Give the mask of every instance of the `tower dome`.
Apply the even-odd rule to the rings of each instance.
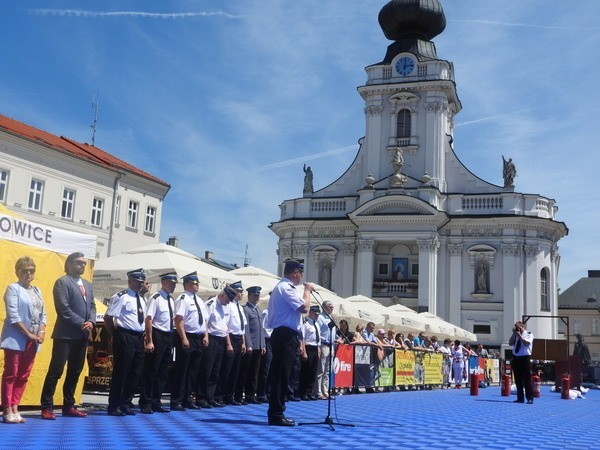
[[[378,17],[379,23],[387,39],[397,41],[397,40],[414,38],[429,41],[433,38],[441,33],[445,28],[446,24],[445,16],[439,0],[392,0],[382,7]]]

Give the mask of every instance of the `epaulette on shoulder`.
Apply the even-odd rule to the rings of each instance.
[[[123,290],[117,293],[118,298],[119,297],[120,297],[127,293],[127,290]]]
[[[289,286],[294,289],[296,289],[296,286],[291,283],[289,283]]]
[[[206,306],[211,306],[214,301],[214,297],[212,300],[211,298],[208,302],[207,300]]]
[[[157,292],[158,293],[156,293],[150,298],[154,299],[157,299],[160,295],[161,294]]]
[[[179,298],[181,300],[183,300],[185,298],[185,294],[182,293]]]

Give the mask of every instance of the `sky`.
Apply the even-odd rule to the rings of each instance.
[[[51,0],[1,1],[0,34],[4,43],[0,66],[0,113],[52,133],[91,143],[94,112],[91,100],[96,93],[99,102],[95,145],[171,184],[165,200],[160,241],[177,235],[181,249],[203,256],[208,249],[220,260],[243,265],[246,246],[252,265],[277,273],[277,239],[267,226],[278,219],[281,201],[302,196],[304,163],[312,165],[315,191],[328,185],[344,172],[356,155],[365,128],[364,103],[355,89],[366,82],[365,67],[383,60],[388,44],[376,20],[385,0],[155,0]],[[600,45],[600,0],[442,0],[447,22],[446,30],[434,39],[439,57],[454,62],[456,83],[463,110],[455,118],[454,150],[468,169],[485,180],[502,186],[502,155],[513,158],[517,168],[516,191],[554,198],[559,208],[557,219],[566,223],[570,234],[559,242],[560,261],[559,286],[563,291],[592,269],[600,269],[598,258],[599,209],[589,202],[599,175],[600,59],[596,54]]]

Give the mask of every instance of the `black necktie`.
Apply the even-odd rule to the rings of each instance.
[[[144,315],[140,297],[138,293],[136,293],[137,309],[138,317],[138,321],[140,325],[143,324],[144,320]]]
[[[167,297],[168,306],[169,310],[170,323],[169,321],[169,330],[172,330],[173,328],[173,312],[171,302],[172,298],[169,294]]]
[[[203,317],[198,303],[196,297],[194,293],[193,295],[193,299],[198,313],[198,317],[199,325],[202,326],[203,321]]]
[[[317,322],[313,320],[313,325],[315,329],[316,337],[316,343],[318,346],[320,339],[319,331],[318,329]]]
[[[241,309],[239,303],[240,302],[236,302],[236,304],[238,311],[240,319],[241,326],[241,330],[243,333],[244,329],[244,321],[242,315]]]

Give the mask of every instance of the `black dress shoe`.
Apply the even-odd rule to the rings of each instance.
[[[201,407],[191,402],[187,402],[182,405],[179,406],[183,406],[186,409],[190,409],[194,410],[201,409]],[[173,408],[170,409],[173,410]]]
[[[178,404],[173,404],[170,406],[170,410],[173,411],[184,411],[190,406],[183,406],[182,404],[176,403]],[[198,409],[195,405],[191,405],[194,407],[192,408],[189,409]]]
[[[248,399],[246,403],[249,404],[261,404],[262,402],[255,398],[251,398],[249,399]]]
[[[270,400],[266,397],[257,397],[256,399],[258,402],[262,404],[263,403],[268,403],[269,401]]]
[[[136,412],[130,407],[124,407],[120,409],[125,415],[129,415],[132,416],[136,415]]]
[[[152,410],[151,406],[147,406],[140,408],[140,412],[143,414],[153,414],[153,410]]]
[[[310,401],[311,399],[308,395],[304,395],[299,398],[303,401]]]
[[[269,422],[268,420],[269,425],[278,426],[288,426],[292,427],[296,425],[295,424],[294,420],[285,418],[275,418],[271,419],[270,417]]]
[[[207,402],[213,407],[224,407],[226,406],[225,403],[218,401],[214,400]]]
[[[533,404],[533,399],[528,399],[527,402],[527,404]]]
[[[314,401],[318,401],[319,399],[319,397],[317,396],[309,396],[309,400]]]
[[[208,402],[203,400],[203,401],[196,402],[195,405],[199,408],[201,408],[210,409],[214,407],[209,403]]]
[[[300,398],[297,397],[293,395],[286,395],[286,400],[288,401],[292,401],[296,402],[301,401]]]
[[[122,417],[126,415],[124,412],[119,409],[116,409],[112,410],[108,410],[107,413],[110,416]]]
[[[168,413],[171,411],[160,406],[157,407],[153,407],[152,409],[154,412],[161,413]]]
[[[241,405],[246,405],[249,403],[246,400],[242,399],[235,399],[235,401],[236,401]]]
[[[524,403],[524,400],[515,400],[514,403]]]
[[[233,399],[230,399],[225,401],[225,404],[235,406],[239,406],[242,404],[237,401]]]

